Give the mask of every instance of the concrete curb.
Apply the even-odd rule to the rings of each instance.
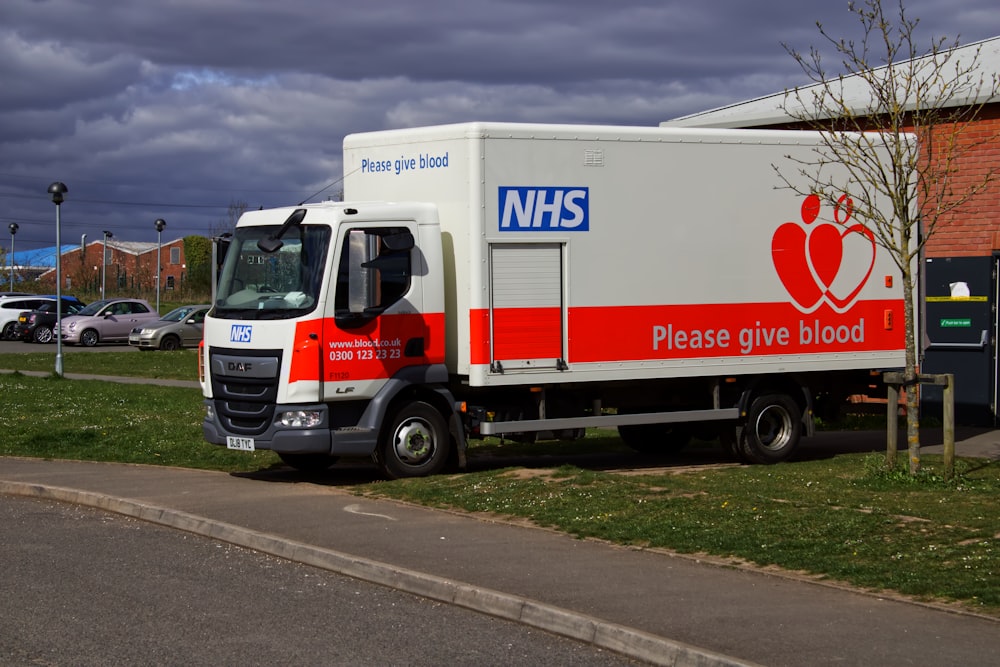
[[[277,537],[226,523],[215,521],[188,513],[97,493],[53,486],[0,480],[0,494],[51,500],[92,507],[218,540],[296,562],[523,624],[653,664],[674,667],[762,667],[756,663],[744,661],[554,606],[521,597],[446,579],[376,561]]]

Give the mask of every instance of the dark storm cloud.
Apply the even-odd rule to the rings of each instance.
[[[0,5],[0,222],[19,221],[18,244],[52,245],[51,206],[44,194],[49,181],[64,180],[71,189],[62,213],[71,234],[88,232],[93,240],[108,227],[120,238],[151,241],[156,217],[168,219],[167,238],[209,232],[225,222],[228,203],[240,200],[253,207],[296,203],[314,193],[337,194],[342,136],[351,132],[469,120],[655,125],[665,119],[777,91],[804,80],[782,43],[803,51],[821,42],[814,23],[819,20],[836,36],[857,37],[857,21],[847,11],[847,2],[820,0],[708,0],[701,2],[662,0],[495,0],[335,3],[318,0],[132,0],[4,0]],[[963,43],[1000,34],[1000,20],[991,1],[959,0],[947,4],[923,0],[907,5],[909,15],[923,19],[921,34],[961,35]]]

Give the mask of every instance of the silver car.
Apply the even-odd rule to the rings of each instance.
[[[209,305],[189,305],[174,309],[158,320],[133,329],[129,336],[129,344],[143,351],[156,350],[172,351],[185,347],[196,347],[201,343],[204,318],[210,307]]]
[[[61,333],[64,344],[92,347],[100,343],[127,343],[130,331],[144,322],[154,322],[160,318],[149,302],[142,299],[103,299],[92,303],[75,315],[63,318]]]
[[[93,302],[74,315],[62,319],[62,340],[68,344],[79,344],[89,347],[102,343],[127,342],[132,329],[146,322],[152,322],[158,319],[158,315],[144,299],[106,299]]]

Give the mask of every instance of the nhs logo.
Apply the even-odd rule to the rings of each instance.
[[[250,343],[252,334],[252,325],[237,325],[235,324],[231,326],[230,342],[243,343]]]
[[[555,187],[499,187],[499,231],[589,231],[589,188]]]

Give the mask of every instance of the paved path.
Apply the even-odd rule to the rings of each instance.
[[[993,666],[1000,651],[1000,624],[995,620],[821,584],[672,555],[575,539],[555,532],[386,501],[361,498],[333,485],[304,482],[301,476],[283,471],[237,475],[163,467],[0,458],[0,493],[43,497],[100,507],[533,625],[657,664],[684,666],[769,665],[773,667],[811,665],[934,665]],[[1000,450],[1000,434],[990,431],[971,444],[959,443],[959,452]]]

